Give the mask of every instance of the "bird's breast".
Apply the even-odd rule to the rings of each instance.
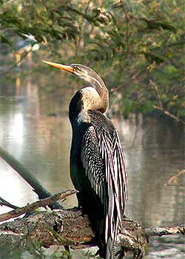
[[[84,123],[90,123],[91,121],[91,119],[88,113],[88,111],[83,109],[78,115],[77,119],[77,123],[79,124]]]

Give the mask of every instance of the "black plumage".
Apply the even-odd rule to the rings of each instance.
[[[69,116],[73,131],[70,160],[70,166],[71,178],[75,188],[79,191],[77,195],[79,206],[82,207],[83,212],[88,215],[93,229],[95,233],[97,242],[100,249],[100,254],[103,258],[110,259],[114,258],[114,245],[118,229],[121,228],[127,194],[126,186],[127,184],[127,179],[125,167],[124,157],[117,131],[112,123],[103,113],[107,110],[108,104],[108,91],[102,79],[91,69],[82,65],[77,65],[65,66],[49,62],[45,62],[51,65],[66,70],[89,83],[91,85],[76,92],[70,103],[69,110]]]
[[[73,137],[71,149],[71,177],[76,189],[79,190],[78,198],[79,204],[83,209],[84,213],[88,214],[100,248],[100,255],[105,258],[114,258],[113,249],[114,241],[116,237],[118,227],[121,227],[121,221],[124,214],[124,210],[126,198],[126,179],[124,157],[121,149],[118,135],[116,130],[110,120],[100,113],[102,112],[89,110],[90,122],[81,122],[73,131]]]

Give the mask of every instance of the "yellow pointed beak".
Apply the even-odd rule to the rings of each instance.
[[[64,70],[68,72],[74,73],[73,72],[73,68],[70,66],[68,66],[57,63],[46,61],[42,61],[45,63],[51,66]]]

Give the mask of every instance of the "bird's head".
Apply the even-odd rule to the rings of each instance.
[[[57,63],[46,61],[42,61],[45,63],[52,66],[62,70],[66,71],[79,78],[82,79],[87,82],[91,84],[93,87],[98,88],[106,88],[106,87],[103,81],[100,77],[95,71],[88,67],[84,65],[80,64],[72,64],[68,66]]]
[[[108,106],[108,91],[102,79],[101,78],[95,71],[88,67],[81,64],[72,64],[69,66],[64,65],[47,61],[42,61],[45,63],[52,66],[62,70],[66,71],[79,78],[82,79],[87,82],[91,85],[91,87],[95,89],[101,99],[101,105],[99,105],[99,107],[101,106],[101,111],[105,112]],[[86,88],[85,87],[83,93],[85,90]],[[92,88],[92,93],[93,93],[93,89]]]

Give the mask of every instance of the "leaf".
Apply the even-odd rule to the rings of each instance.
[[[4,35],[0,33],[0,36],[2,43],[6,43],[7,45],[12,46],[12,42]]]
[[[154,53],[149,51],[145,52],[142,52],[145,56],[147,60],[151,63],[156,62],[158,64],[163,63],[165,60],[165,58]]]
[[[140,19],[146,22],[149,29],[155,29],[160,30],[162,28],[163,30],[167,30],[172,31],[172,32],[177,33],[177,29],[171,24],[167,22],[165,22],[154,20],[152,19],[142,18]]]

